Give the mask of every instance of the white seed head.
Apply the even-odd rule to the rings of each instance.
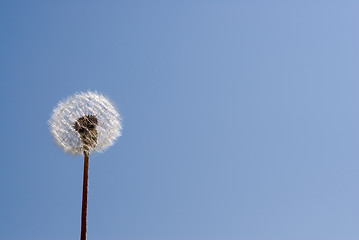
[[[70,152],[74,154],[81,154],[85,151],[96,151],[101,152],[114,144],[115,140],[121,135],[122,126],[121,125],[121,117],[109,100],[97,92],[89,91],[85,93],[79,93],[67,98],[66,100],[59,102],[57,106],[53,111],[52,115],[49,121],[50,129],[58,145],[59,145],[63,148],[65,152]]]

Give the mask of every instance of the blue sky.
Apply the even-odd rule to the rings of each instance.
[[[54,143],[47,122],[57,102],[78,91],[97,90],[112,99],[124,119],[123,136],[106,153],[90,156],[88,223],[88,239],[115,240],[119,239],[142,240],[357,240],[359,236],[359,114],[358,101],[359,58],[358,1],[215,1],[4,1],[0,3],[1,50],[0,59],[0,104],[2,129],[0,171],[0,239],[17,240],[79,239],[81,206],[83,159],[64,153]]]

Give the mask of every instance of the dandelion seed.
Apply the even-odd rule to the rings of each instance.
[[[82,207],[81,228],[81,240],[86,240],[87,230],[87,210],[89,155],[92,151],[102,152],[110,146],[114,144],[115,140],[121,135],[122,126],[121,125],[121,117],[108,99],[96,92],[87,91],[89,92],[76,94],[68,98],[64,101],[59,102],[57,107],[53,111],[52,115],[49,121],[51,132],[55,139],[58,145],[62,147],[65,152],[70,152],[74,154],[84,154],[84,168],[83,191]]]

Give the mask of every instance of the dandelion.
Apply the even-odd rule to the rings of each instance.
[[[82,206],[81,229],[81,240],[86,240],[87,228],[87,209],[89,158],[89,154],[94,151],[101,152],[113,145],[115,140],[121,135],[122,126],[121,125],[121,117],[108,99],[96,92],[87,91],[89,92],[76,94],[68,98],[64,101],[59,102],[57,106],[53,111],[52,115],[49,121],[51,132],[55,139],[58,145],[62,147],[65,152],[69,152],[75,154],[84,154],[84,167],[83,190]]]

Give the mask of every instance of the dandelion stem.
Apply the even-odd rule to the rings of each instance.
[[[88,151],[84,151],[84,167],[83,184],[83,188],[82,207],[81,226],[81,240],[86,240],[87,234],[87,212],[88,192],[88,184],[89,164],[89,153]]]

